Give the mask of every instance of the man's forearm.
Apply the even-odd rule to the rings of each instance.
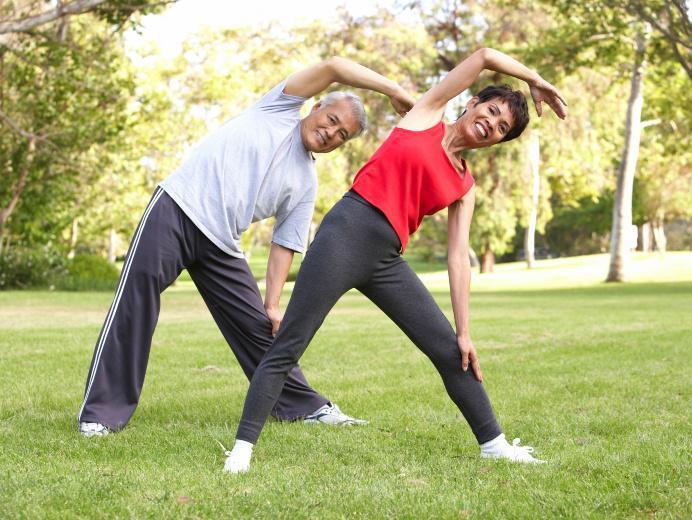
[[[278,309],[282,290],[287,278],[292,263],[294,252],[277,244],[272,242],[267,266],[265,300],[264,305],[266,309]]]
[[[308,67],[289,76],[284,90],[286,94],[309,98],[323,91],[335,82],[354,87],[369,89],[383,94],[393,98],[405,99],[412,104],[414,100],[395,82],[388,79],[374,71],[345,58],[333,57],[324,61]]]
[[[338,57],[333,57],[326,61],[333,74],[333,80],[344,85],[372,90],[391,97],[396,95],[400,92],[401,88],[397,83],[364,66],[347,59]]]

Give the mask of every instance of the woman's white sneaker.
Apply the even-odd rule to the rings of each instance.
[[[492,440],[480,445],[481,453],[481,458],[487,458],[504,459],[515,462],[539,464],[546,463],[546,461],[535,458],[532,454],[534,451],[533,447],[527,446],[520,446],[520,439],[516,438],[511,445],[507,441],[504,434],[501,435]]]
[[[221,444],[224,453],[227,457],[224,464],[224,472],[232,473],[235,474],[245,472],[249,470],[253,447],[253,444],[242,440],[236,440],[233,450],[230,451],[226,450]]]

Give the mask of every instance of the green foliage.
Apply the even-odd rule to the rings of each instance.
[[[586,197],[579,200],[573,205],[557,206],[554,210],[554,216],[547,226],[545,237],[546,241],[551,249],[559,251],[562,256],[571,256],[605,252],[609,248],[614,198],[613,190],[606,190],[598,198]],[[633,212],[632,221],[633,225],[641,225],[648,221],[642,198],[642,190],[639,185],[640,181],[635,178],[635,188],[633,192]]]
[[[0,135],[0,155],[4,160],[7,173],[0,184],[0,207],[5,207],[21,183],[21,171],[28,170],[26,185],[20,193],[19,201],[7,224],[9,233],[29,243],[43,243],[60,241],[60,233],[79,212],[85,189],[98,181],[108,167],[108,155],[93,153],[94,148],[116,140],[126,129],[128,123],[126,109],[134,84],[130,69],[117,36],[111,36],[103,23],[85,15],[72,20],[65,40],[19,35],[0,46],[0,59],[3,64],[4,75],[0,88],[3,100],[3,111],[21,131],[38,136],[35,156],[27,154],[27,138],[16,131],[3,131]]]
[[[66,272],[56,283],[56,288],[61,290],[78,291],[114,291],[120,273],[115,266],[102,257],[94,255],[81,254],[77,255],[66,263]]]
[[[15,247],[0,254],[0,290],[39,288],[54,288],[54,284],[66,273],[64,257],[55,249],[49,245],[39,248]]]
[[[600,198],[596,200],[586,197],[578,201],[576,206],[567,206],[555,208],[553,218],[548,225],[546,231],[546,241],[551,249],[558,251],[564,256],[569,256],[605,252],[610,244],[607,236],[610,232],[612,221],[612,208],[613,202],[612,191],[609,196]]]
[[[155,58],[160,50],[147,44],[124,52],[120,29],[136,25],[135,11],[162,9],[161,3],[149,1],[103,3],[95,12],[68,18],[65,32],[61,21],[41,25],[40,32],[11,35],[0,43],[2,112],[21,130],[39,137],[32,155],[26,136],[3,123],[0,135],[0,211],[8,206],[25,170],[29,173],[17,205],[0,234],[7,243],[43,244],[51,242],[67,252],[76,238],[79,249],[104,252],[112,229],[121,240],[117,252],[121,255],[155,185],[177,168],[188,150],[207,132],[244,109],[289,73],[333,55],[351,58],[421,94],[478,46],[493,46],[534,66],[545,78],[557,82],[569,103],[570,117],[560,122],[551,114],[532,118],[529,132],[539,131],[541,152],[538,227],[539,233],[553,216],[553,208],[572,208],[581,201],[600,200],[612,187],[622,148],[627,82],[633,52],[632,36],[651,13],[664,13],[651,31],[643,119],[658,122],[643,129],[638,189],[648,217],[660,221],[689,215],[692,96],[688,76],[675,55],[674,34],[684,34],[684,21],[663,11],[669,0],[644,3],[633,0],[573,2],[565,0],[479,2],[417,0],[364,17],[354,17],[344,8],[328,25],[317,21],[290,27],[279,24],[219,31],[204,30],[188,38],[181,53],[166,61]],[[474,247],[499,253],[512,250],[517,227],[525,226],[530,209],[530,187],[524,138],[515,143],[467,155],[479,189],[476,213],[472,227]],[[370,132],[336,151],[318,157],[319,188],[314,221],[316,226],[398,120],[385,96],[359,90],[370,118]],[[447,218],[442,214],[426,220],[410,248],[426,257],[444,256]],[[267,243],[272,223],[262,221],[244,239],[248,249]],[[485,72],[473,89],[508,80],[500,74]],[[466,93],[449,105],[452,118],[470,93]],[[79,236],[71,234],[73,221],[78,222]],[[14,7],[5,5],[9,18]]]

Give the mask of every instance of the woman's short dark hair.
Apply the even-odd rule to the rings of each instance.
[[[526,98],[523,93],[517,90],[513,90],[509,85],[492,85],[483,89],[476,95],[479,99],[479,103],[484,103],[497,98],[501,99],[507,103],[514,120],[513,126],[500,142],[505,142],[519,137],[525,129],[529,121],[529,113]]]

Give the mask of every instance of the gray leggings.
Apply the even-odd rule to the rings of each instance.
[[[471,369],[463,372],[455,332],[427,289],[399,253],[400,241],[385,216],[353,191],[345,195],[325,217],[303,262],[283,320],[274,342],[253,375],[236,438],[256,444],[266,420],[280,394],[288,373],[297,363],[328,313],[343,294],[353,288],[358,289],[392,319],[424,354],[428,356],[440,374],[449,395],[465,417],[480,444],[502,434],[482,384],[475,380]]]

